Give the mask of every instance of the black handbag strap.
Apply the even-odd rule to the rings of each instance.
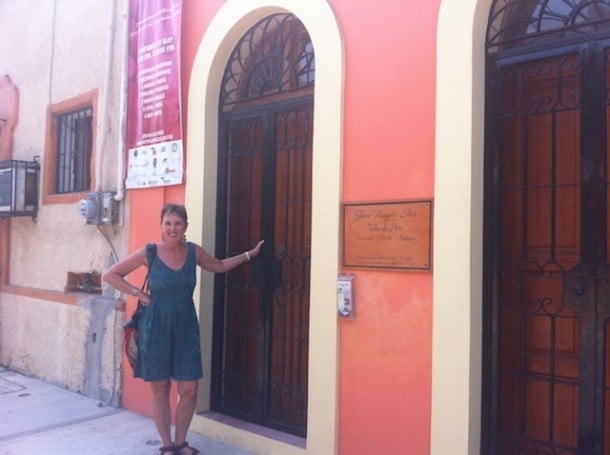
[[[148,269],[143,283],[140,291],[148,291],[148,281],[151,268],[154,261],[156,257],[157,247],[156,249],[156,244],[152,243],[146,245],[146,252],[148,264]],[[144,308],[141,303],[139,298],[137,304],[138,309]]]

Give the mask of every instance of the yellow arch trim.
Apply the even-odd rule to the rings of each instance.
[[[433,345],[431,453],[435,455],[478,454],[480,448],[481,420],[482,314],[483,159],[485,78],[485,31],[492,0],[441,0],[437,33],[437,70],[435,161],[434,265],[433,288]]]

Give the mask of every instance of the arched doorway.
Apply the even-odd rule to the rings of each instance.
[[[485,330],[484,377],[488,392],[484,397],[482,452],[492,454],[534,453],[563,454],[601,454],[610,452],[610,283],[609,200],[608,120],[610,76],[610,2],[551,0],[510,1],[494,0],[489,18],[487,41],[487,106],[485,231],[486,235],[484,291]]]
[[[247,31],[234,49],[226,66],[219,101],[219,134],[217,232],[217,256],[232,255],[243,251],[260,238],[266,239],[262,252],[250,266],[216,277],[214,301],[214,339],[212,369],[212,409],[260,424],[303,436],[307,430],[309,323],[309,294],[311,242],[314,58],[312,43],[303,25],[294,15],[282,13],[264,18]]]

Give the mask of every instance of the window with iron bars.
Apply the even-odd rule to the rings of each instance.
[[[57,125],[56,184],[55,190],[57,194],[85,191],[90,190],[91,180],[92,130],[92,106],[59,115]]]

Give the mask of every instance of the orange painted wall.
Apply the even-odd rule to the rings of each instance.
[[[435,73],[435,43],[439,0],[418,1],[396,0],[377,2],[362,0],[333,0],[332,6],[338,19],[344,39],[346,64],[343,193],[343,202],[417,199],[433,197]],[[339,453],[343,455],[398,454],[427,455],[430,449],[432,303],[432,273],[388,272],[344,269],[355,274],[356,319],[340,321],[339,436]]]
[[[340,26],[345,46],[345,105],[343,202],[377,201],[433,198],[435,74],[435,50],[436,24],[440,0],[388,0],[381,2],[366,0],[329,0]],[[432,303],[432,273],[346,270],[355,273],[356,319],[340,321],[339,436],[339,454],[344,455],[411,455],[428,454],[430,449]],[[159,211],[164,202],[184,200],[184,186],[130,191],[132,217],[130,243],[131,250],[159,236]],[[183,101],[188,99],[188,77],[197,48],[207,25],[224,0],[183,0]],[[125,407],[150,415],[150,393],[144,383],[126,377],[124,399]],[[130,302],[129,312],[136,303]],[[186,143],[186,162],[189,151]]]
[[[161,234],[160,217],[160,210],[165,203],[171,202],[184,203],[184,188],[181,184],[176,186],[129,191],[130,205],[130,235],[129,240],[130,252],[149,242],[154,242],[160,239]],[[133,378],[131,368],[127,367],[124,370],[124,385],[122,401],[123,406],[127,408],[148,416],[152,416],[152,396],[148,384],[141,380]],[[140,268],[130,278],[131,283],[142,283],[145,277],[145,268]],[[136,301],[133,297],[128,300],[126,312],[129,316],[135,308]],[[177,396],[174,386],[172,402],[175,404]]]

